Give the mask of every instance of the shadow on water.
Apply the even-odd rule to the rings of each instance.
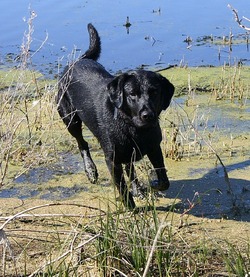
[[[162,206],[157,207],[157,210],[167,211],[172,209],[181,214],[189,214],[200,217],[213,218],[225,218],[239,220],[250,221],[250,181],[242,179],[233,178],[229,178],[231,189],[231,193],[225,178],[223,168],[217,168],[210,171],[199,179],[189,179],[172,181],[170,189],[166,193],[166,197],[169,198],[175,199],[174,205]],[[246,168],[250,166],[250,160],[230,165],[226,168],[228,173],[233,173],[234,170],[250,170]]]

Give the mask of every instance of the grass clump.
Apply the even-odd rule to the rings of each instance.
[[[108,213],[106,218],[101,219],[101,228],[103,232],[97,245],[97,264],[103,276],[110,276],[116,272],[122,273],[126,276],[128,275],[135,276],[133,275],[145,276],[155,274],[158,276],[166,276],[166,270],[169,266],[169,241],[171,229],[164,221],[160,223],[155,210],[147,213],[146,211],[142,213],[127,215],[129,214],[118,214]]]
[[[250,263],[250,241],[245,241],[244,247],[238,247],[237,243],[230,242],[225,238],[220,240],[212,236],[202,222],[194,222],[190,219],[186,220],[186,224],[179,225],[180,217],[176,216],[174,206],[172,211],[161,212],[154,208],[146,208],[139,210],[135,213],[126,213],[110,202],[105,210],[91,206],[83,205],[67,201],[67,202],[43,204],[39,206],[29,208],[20,212],[14,216],[9,217],[1,227],[1,232],[4,243],[2,276],[14,276],[14,271],[23,276],[155,276],[209,276],[215,274],[223,274],[227,276],[246,276]],[[30,227],[27,231],[27,223]]]
[[[8,89],[4,88],[0,94],[1,107],[0,116],[0,157],[1,161],[0,182],[0,186],[4,184],[4,180],[7,176],[8,167],[12,164],[20,166],[20,172],[24,172],[28,168],[51,161],[54,157],[49,155],[55,150],[55,145],[57,130],[57,123],[55,119],[57,115],[54,103],[55,86],[56,82],[54,81],[49,82],[44,80],[40,82],[39,79],[41,76],[35,72],[27,71],[20,71],[14,70],[14,72],[10,71],[0,75],[8,75],[9,80],[2,80],[1,85],[5,82],[4,87],[8,84]],[[48,130],[55,130],[53,133]]]
[[[247,113],[249,106],[250,96],[249,92],[250,84],[249,78],[250,68],[239,66],[226,66],[220,67],[173,68],[160,72],[174,83],[176,88],[175,97],[170,108],[161,118],[164,137],[163,145],[166,156],[174,160],[179,160],[193,156],[210,156],[214,154],[215,146],[221,140],[225,140],[225,135],[221,133],[220,129],[221,119],[225,118],[224,120],[228,122],[235,120],[249,120]],[[233,134],[229,134],[232,136],[227,138],[227,144],[233,144]],[[239,117],[239,111],[241,111],[243,116]],[[220,147],[219,152],[224,149]]]

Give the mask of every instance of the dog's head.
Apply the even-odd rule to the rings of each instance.
[[[174,92],[174,86],[165,78],[159,74],[151,71],[138,70],[130,73],[124,73],[114,78],[107,86],[110,101],[114,105],[116,109],[120,109],[124,113],[131,118],[136,127],[147,127],[154,126],[158,121],[158,117],[163,109],[164,111],[169,105]]]

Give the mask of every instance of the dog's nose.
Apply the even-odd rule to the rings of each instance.
[[[146,110],[142,111],[141,115],[141,119],[146,122],[154,120],[154,113],[151,111]]]

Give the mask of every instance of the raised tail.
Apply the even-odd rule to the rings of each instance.
[[[89,48],[81,57],[81,59],[88,58],[86,59],[91,59],[97,61],[100,55],[101,51],[101,41],[98,33],[94,26],[90,23],[88,25],[88,29],[90,41]]]

